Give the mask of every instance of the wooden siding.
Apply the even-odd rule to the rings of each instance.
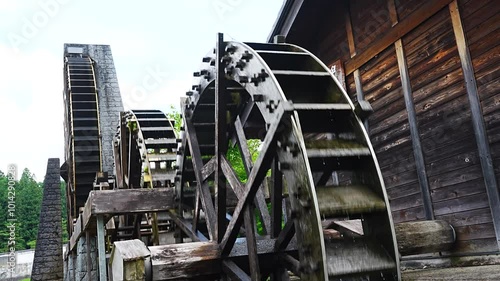
[[[498,251],[492,219],[471,119],[471,113],[448,6],[425,21],[403,37],[402,42],[408,66],[419,132],[435,217],[449,222],[456,227],[458,243],[451,253],[477,253]],[[400,222],[425,219],[421,190],[419,185],[408,121],[394,45],[390,46],[359,68],[364,98],[369,101],[375,111],[368,119],[370,136],[378,158],[389,196],[394,222]],[[500,6],[493,0],[462,0],[459,5],[476,78],[497,178],[500,183],[500,90],[500,44],[498,38],[500,23]],[[350,11],[355,50],[358,54],[391,28],[387,0],[366,1],[354,0],[342,11]],[[313,50],[327,65],[339,60],[346,62],[351,56],[347,36],[345,17],[339,9],[326,16],[322,25],[314,28],[319,32]],[[415,0],[394,0],[399,21],[419,9],[424,2]],[[354,77],[351,73],[346,78],[347,91],[353,100],[357,99]]]

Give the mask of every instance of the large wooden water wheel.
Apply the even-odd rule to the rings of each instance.
[[[188,276],[197,280],[221,279],[242,280],[287,280],[294,275],[302,280],[397,280],[400,275],[395,235],[384,185],[374,152],[360,118],[367,108],[364,104],[353,104],[338,82],[322,62],[308,51],[290,44],[266,44],[227,42],[219,35],[216,48],[204,58],[200,71],[195,73],[196,82],[182,105],[184,122],[179,153],[176,187],[179,204],[177,223],[184,231],[179,234],[177,242],[206,241],[217,244],[219,261],[211,272],[194,272]],[[238,146],[247,174],[246,182],[239,179],[227,158],[228,146]],[[257,159],[253,163],[247,144],[247,139],[258,139],[262,141]],[[256,229],[257,222],[262,225],[260,233]],[[241,245],[245,245],[245,251],[241,254]],[[200,259],[205,255],[199,251]]]

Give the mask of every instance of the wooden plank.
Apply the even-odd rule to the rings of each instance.
[[[415,110],[415,106],[413,100],[412,92],[406,59],[403,48],[402,41],[397,39],[395,46],[399,68],[406,108],[410,130],[410,134],[411,136],[417,175],[421,189],[422,200],[425,213],[427,219],[433,219],[434,217],[432,205],[432,200],[430,195],[430,191],[422,149]]]
[[[194,278],[198,280],[206,280],[199,277],[201,277],[213,274],[220,274],[222,271],[222,250],[216,242],[213,241],[209,242],[198,242],[153,246],[149,247],[151,254],[153,276],[153,280],[174,280]],[[272,266],[275,254],[274,250],[276,239],[257,240],[257,253],[263,260],[267,259]],[[225,259],[229,259],[241,257],[245,257],[248,255],[246,241],[242,239],[235,244],[233,248]],[[296,243],[291,242],[283,253],[292,254],[296,253]]]
[[[171,188],[156,188],[154,189],[133,189],[113,190],[91,191],[89,197],[90,201],[86,202],[91,206],[91,215],[109,215],[126,214],[150,212],[166,211],[175,207],[174,196],[174,190]]]
[[[473,127],[478,148],[482,170],[494,224],[498,248],[500,248],[500,197],[492,162],[490,149],[487,136],[479,98],[477,88],[473,67],[461,20],[457,1],[456,0],[449,4],[450,15],[452,22],[463,72],[472,115]]]
[[[389,31],[384,34],[379,40],[375,41],[368,46],[367,46],[366,50],[345,63],[346,76],[352,73],[363,65],[369,60],[375,56],[426,20],[440,10],[448,5],[453,0],[437,0],[427,2],[420,8],[402,20]]]

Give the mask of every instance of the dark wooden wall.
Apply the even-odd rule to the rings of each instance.
[[[409,111],[405,102],[395,44],[392,43],[358,67],[362,88],[357,90],[354,80],[355,73],[347,73],[346,82],[348,92],[355,101],[361,89],[365,100],[370,102],[374,110],[368,121],[369,132],[380,164],[390,200],[394,222],[400,222],[426,219],[425,208],[429,209],[434,219],[443,219],[455,226],[458,242],[453,253],[473,253],[498,252],[498,246],[474,130],[458,45],[450,14],[450,6],[445,6],[400,37],[407,66],[416,123],[423,158],[424,182],[418,176],[419,169],[414,154],[415,142],[410,131]],[[289,37],[293,43],[304,44],[329,65],[337,61],[349,62],[370,48],[394,27],[392,23],[401,23],[424,8],[429,1],[413,0],[390,0],[395,4],[392,8],[387,0],[352,0],[330,4],[311,4],[303,9],[311,14],[316,13],[313,24],[299,15]],[[500,12],[500,3],[495,0],[459,0],[458,5],[475,77],[497,182],[500,182]],[[427,186],[431,201],[426,208],[423,198],[422,186]],[[304,29],[315,30],[313,34],[301,35]],[[351,29],[352,40],[348,40]]]

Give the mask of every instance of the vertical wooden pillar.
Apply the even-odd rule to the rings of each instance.
[[[500,248],[500,198],[492,161],[490,149],[485,126],[478,92],[471,58],[464,32],[457,1],[456,0],[448,4],[458,51],[460,58],[467,93],[471,111],[472,123],[479,154],[481,166],[491,211],[498,247]]]
[[[430,220],[434,219],[434,215],[426,169],[419,133],[415,108],[413,101],[413,97],[407,63],[403,47],[402,40],[398,39],[395,43],[395,47],[402,86],[403,93],[407,112],[414,157],[416,166],[416,170],[421,191],[423,206],[426,218],[426,219]],[[398,23],[397,12],[395,6],[394,0],[388,0],[388,6],[392,24],[393,26]]]
[[[99,280],[107,280],[107,274],[106,269],[107,271],[106,261],[105,240],[104,220],[102,215],[98,215],[97,218],[97,236],[98,256],[99,276]]]
[[[215,82],[215,128],[216,132],[215,141],[215,155],[216,159],[215,176],[216,200],[215,204],[217,217],[216,224],[215,238],[217,242],[221,242],[226,230],[226,181],[221,166],[221,157],[226,153],[227,139],[226,134],[227,130],[226,101],[226,80],[224,70],[225,66],[222,61],[225,54],[226,45],[222,33],[217,33],[216,60],[216,74],[217,76]]]

